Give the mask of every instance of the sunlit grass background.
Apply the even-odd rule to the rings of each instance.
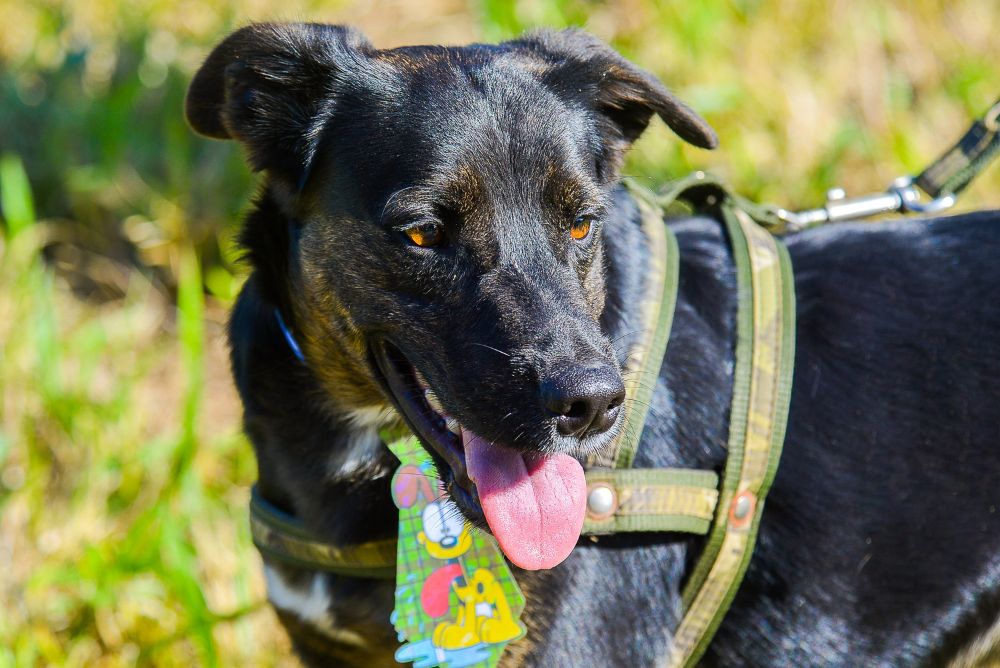
[[[461,1],[153,0],[0,0],[0,393],[0,665],[287,665],[289,648],[265,604],[258,560],[247,530],[246,503],[256,464],[239,428],[239,409],[227,372],[222,327],[244,273],[232,243],[236,223],[254,186],[236,146],[194,138],[183,123],[181,105],[186,84],[213,41],[252,19],[304,19],[358,24],[380,47],[415,42],[456,43],[507,38],[529,27],[583,25],[659,75],[713,123],[721,137],[721,150],[710,154],[683,146],[656,123],[639,145],[626,170],[655,184],[698,167],[716,171],[749,196],[793,206],[815,205],[833,184],[857,193],[881,189],[896,175],[916,172],[960,135],[966,123],[1000,96],[1000,3],[978,0],[892,2],[707,0],[692,2],[549,0],[535,2]],[[1000,165],[975,184],[961,202],[964,209],[1000,205]]]

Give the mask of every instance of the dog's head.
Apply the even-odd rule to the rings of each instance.
[[[341,26],[305,25],[252,25],[233,34],[213,51],[191,85],[186,111],[193,128],[210,137],[235,139],[245,146],[253,169],[265,172],[268,188],[282,215],[272,225],[288,225],[287,247],[268,250],[288,257],[282,266],[294,323],[308,360],[338,412],[364,419],[392,403],[432,453],[459,506],[473,519],[484,516],[512,560],[528,568],[554,565],[573,547],[583,516],[583,476],[575,459],[604,446],[619,428],[624,389],[619,361],[599,323],[606,299],[602,227],[625,151],[656,113],[683,139],[709,149],[717,142],[709,126],[654,78],[582,31],[543,32],[498,45],[374,49],[359,33]]]

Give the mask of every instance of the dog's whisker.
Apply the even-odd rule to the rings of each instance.
[[[648,413],[654,417],[659,418],[665,417],[658,411],[653,407],[647,404],[646,406]],[[644,404],[639,404],[642,405]]]
[[[416,188],[415,186],[409,186],[407,187],[401,188],[395,191],[387,198],[379,217],[379,221],[383,221],[385,218],[385,214],[388,208],[394,201],[398,197],[407,192]]]
[[[510,353],[505,352],[494,347],[486,344],[475,342],[473,342],[466,345],[471,346],[475,346],[482,347],[500,354],[504,356],[509,358],[511,357]]]
[[[634,381],[634,385],[642,389],[646,389],[655,391],[657,386],[654,384],[645,383],[641,381]]]
[[[639,333],[643,331],[642,329],[636,329],[624,333],[612,339],[609,343],[613,346],[620,341],[625,338]]]
[[[651,402],[646,401],[642,401],[635,398],[631,398],[622,403],[625,406],[638,405],[643,406],[647,408],[652,410],[654,408]]]
[[[647,180],[651,182],[655,182],[654,177],[648,175],[627,173],[623,172],[620,176],[621,178],[636,179],[642,179]]]
[[[648,369],[640,367],[641,368],[634,368],[626,370],[624,373],[631,374],[646,374],[659,375],[659,369]],[[631,360],[631,356],[627,359]]]
[[[622,375],[623,382],[624,381],[635,384],[642,387],[651,388],[655,388],[659,379],[658,377],[648,378],[644,377],[642,374],[634,373],[627,373]]]

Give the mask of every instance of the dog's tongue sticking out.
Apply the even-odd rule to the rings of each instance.
[[[528,454],[492,444],[464,428],[462,434],[469,476],[476,485],[484,515],[502,550],[514,564],[524,569],[533,570],[552,568],[566,559],[578,541],[585,514],[586,484],[583,468],[575,459],[563,454],[552,455]]]

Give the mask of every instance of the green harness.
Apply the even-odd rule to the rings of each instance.
[[[603,454],[587,461],[587,514],[582,533],[589,536],[627,532],[685,532],[709,537],[682,593],[684,614],[664,666],[693,667],[704,653],[736,593],[751,558],[764,502],[779,462],[788,412],[794,353],[794,296],[790,262],[785,248],[763,227],[779,224],[773,212],[731,194],[720,182],[698,171],[659,196],[632,183],[627,184],[638,203],[651,252],[643,310],[644,334],[629,353],[627,411],[624,421],[631,426]],[[663,220],[664,213],[680,206],[721,219],[730,238],[737,277],[738,304],[734,380],[727,459],[721,481],[715,471],[683,469],[632,469],[654,385],[639,381],[659,374],[669,336],[678,286],[679,253],[675,237]],[[355,577],[396,578],[397,540],[391,539],[346,546],[331,545],[315,539],[297,520],[269,504],[254,490],[249,508],[253,542],[264,555],[300,567]]]

